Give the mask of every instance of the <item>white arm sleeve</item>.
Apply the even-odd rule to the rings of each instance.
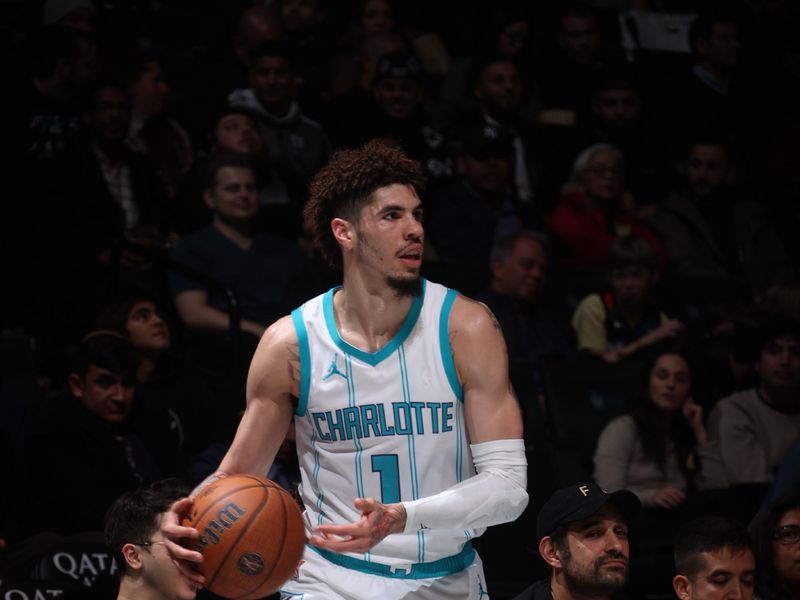
[[[490,441],[470,446],[477,474],[435,495],[408,502],[403,502],[407,515],[404,533],[413,533],[423,528],[436,529],[475,529],[515,520],[528,504],[527,483],[527,465],[523,440],[518,439]]]

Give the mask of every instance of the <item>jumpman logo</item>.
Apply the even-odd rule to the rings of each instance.
[[[487,597],[489,596],[488,594],[483,587],[483,583],[479,575],[477,576],[479,587],[479,600],[485,596]]]
[[[338,375],[347,381],[348,376],[344,373],[339,370],[337,364],[338,354],[334,354],[334,356],[327,372],[323,377],[323,381],[325,381],[334,375]]]

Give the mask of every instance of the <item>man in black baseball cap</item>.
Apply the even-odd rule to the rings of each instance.
[[[635,494],[624,489],[608,494],[593,482],[582,482],[557,490],[540,510],[537,521],[538,552],[551,569],[550,577],[536,582],[513,600],[607,600],[627,584],[629,564],[628,524],[641,512],[641,504]]]

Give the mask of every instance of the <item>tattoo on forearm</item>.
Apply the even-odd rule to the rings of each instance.
[[[382,510],[380,515],[376,520],[370,531],[370,537],[375,544],[385,538],[391,531],[392,527],[394,524],[394,519],[387,510]]]

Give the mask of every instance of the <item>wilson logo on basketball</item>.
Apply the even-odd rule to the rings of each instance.
[[[245,515],[247,511],[235,503],[231,501],[219,511],[214,519],[210,521],[201,534],[197,547],[197,550],[201,552],[209,543],[215,545],[219,543],[223,534],[228,530],[232,528],[234,524],[241,516]]]
[[[247,553],[240,556],[237,562],[237,566],[240,572],[248,576],[254,576],[262,572],[264,567],[264,563],[262,557],[256,553]]]

